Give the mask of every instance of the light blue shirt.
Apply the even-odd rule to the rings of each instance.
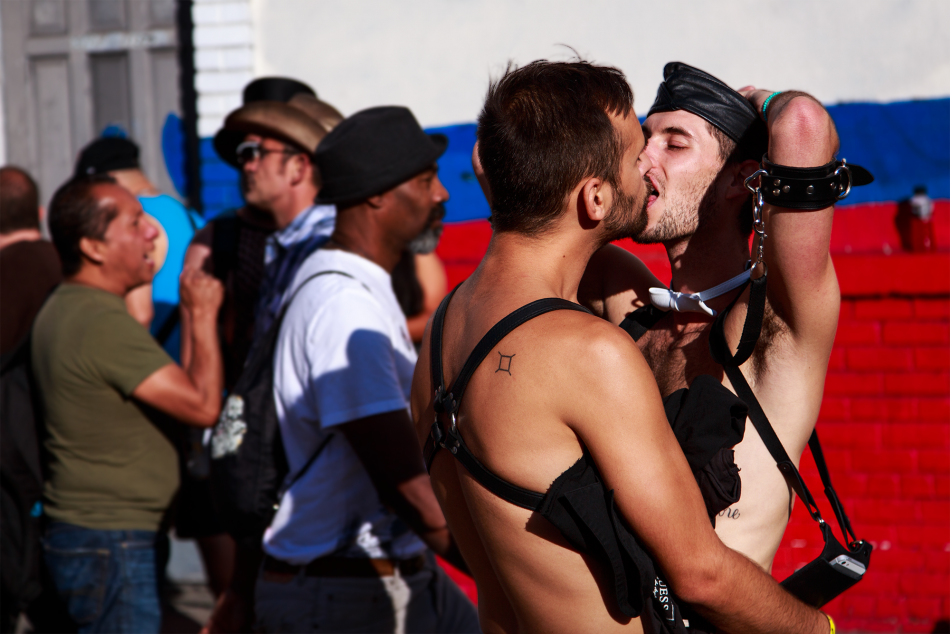
[[[179,279],[183,266],[186,251],[197,230],[205,224],[202,218],[170,196],[163,194],[155,196],[142,196],[138,198],[145,212],[156,219],[162,226],[168,238],[168,251],[162,267],[155,275],[152,282],[152,297],[154,313],[150,331],[153,336],[157,336],[162,327],[178,308],[179,302]],[[176,326],[165,342],[160,342],[165,350],[178,363],[180,352],[180,326]]]
[[[265,244],[264,272],[261,284],[255,320],[255,340],[262,338],[276,318],[283,304],[284,294],[304,260],[327,242],[335,227],[336,209],[335,205],[313,205],[299,214],[287,227],[270,235]]]

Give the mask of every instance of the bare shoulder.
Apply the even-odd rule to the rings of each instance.
[[[578,292],[579,301],[596,315],[618,325],[630,312],[643,305],[649,295],[649,288],[665,286],[637,256],[613,244],[608,244],[597,251],[592,257],[587,267]]]
[[[584,313],[569,311],[561,311],[544,330],[552,358],[557,360],[556,368],[564,368],[570,375],[561,377],[563,385],[570,385],[586,397],[607,398],[613,406],[620,406],[622,400],[640,392],[642,386],[658,394],[654,377],[641,352],[628,334],[609,322]],[[614,390],[622,388],[625,395],[614,394]]]

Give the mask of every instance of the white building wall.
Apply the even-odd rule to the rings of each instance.
[[[201,137],[211,137],[221,126],[226,115],[232,110],[240,106],[242,89],[253,77],[253,43],[250,5],[249,0],[196,0],[193,6],[192,15],[195,27],[194,34],[198,123],[198,132]]]
[[[347,114],[378,104],[407,104],[426,126],[475,121],[490,77],[500,75],[509,59],[522,64],[537,58],[564,59],[571,54],[558,44],[571,45],[583,58],[621,67],[636,91],[636,111],[642,115],[650,107],[666,61],[679,60],[701,67],[737,87],[748,83],[774,89],[803,88],[825,102],[886,101],[950,95],[950,3],[945,0],[723,0],[716,2],[693,0],[462,0],[250,0],[254,75],[288,75],[312,84],[320,96]]]

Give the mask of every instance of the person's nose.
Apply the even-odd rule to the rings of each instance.
[[[641,154],[640,161],[640,169],[641,175],[645,175],[653,169],[654,163],[653,158],[647,150],[648,146],[644,148]]]
[[[158,237],[159,233],[158,229],[151,223],[147,221],[145,231],[145,239],[150,242],[155,240]]]
[[[450,196],[447,190],[442,183],[440,179],[436,175],[434,186],[435,184],[434,198],[435,202],[441,203],[448,200]]]

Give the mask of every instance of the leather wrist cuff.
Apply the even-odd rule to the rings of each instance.
[[[761,167],[768,174],[761,177],[761,191],[765,202],[771,205],[795,210],[812,211],[826,208],[844,199],[848,194],[853,186],[861,186],[871,183],[874,179],[870,172],[861,166],[847,164],[845,160],[833,161],[821,166],[804,168],[778,165],[771,162],[763,155]]]

